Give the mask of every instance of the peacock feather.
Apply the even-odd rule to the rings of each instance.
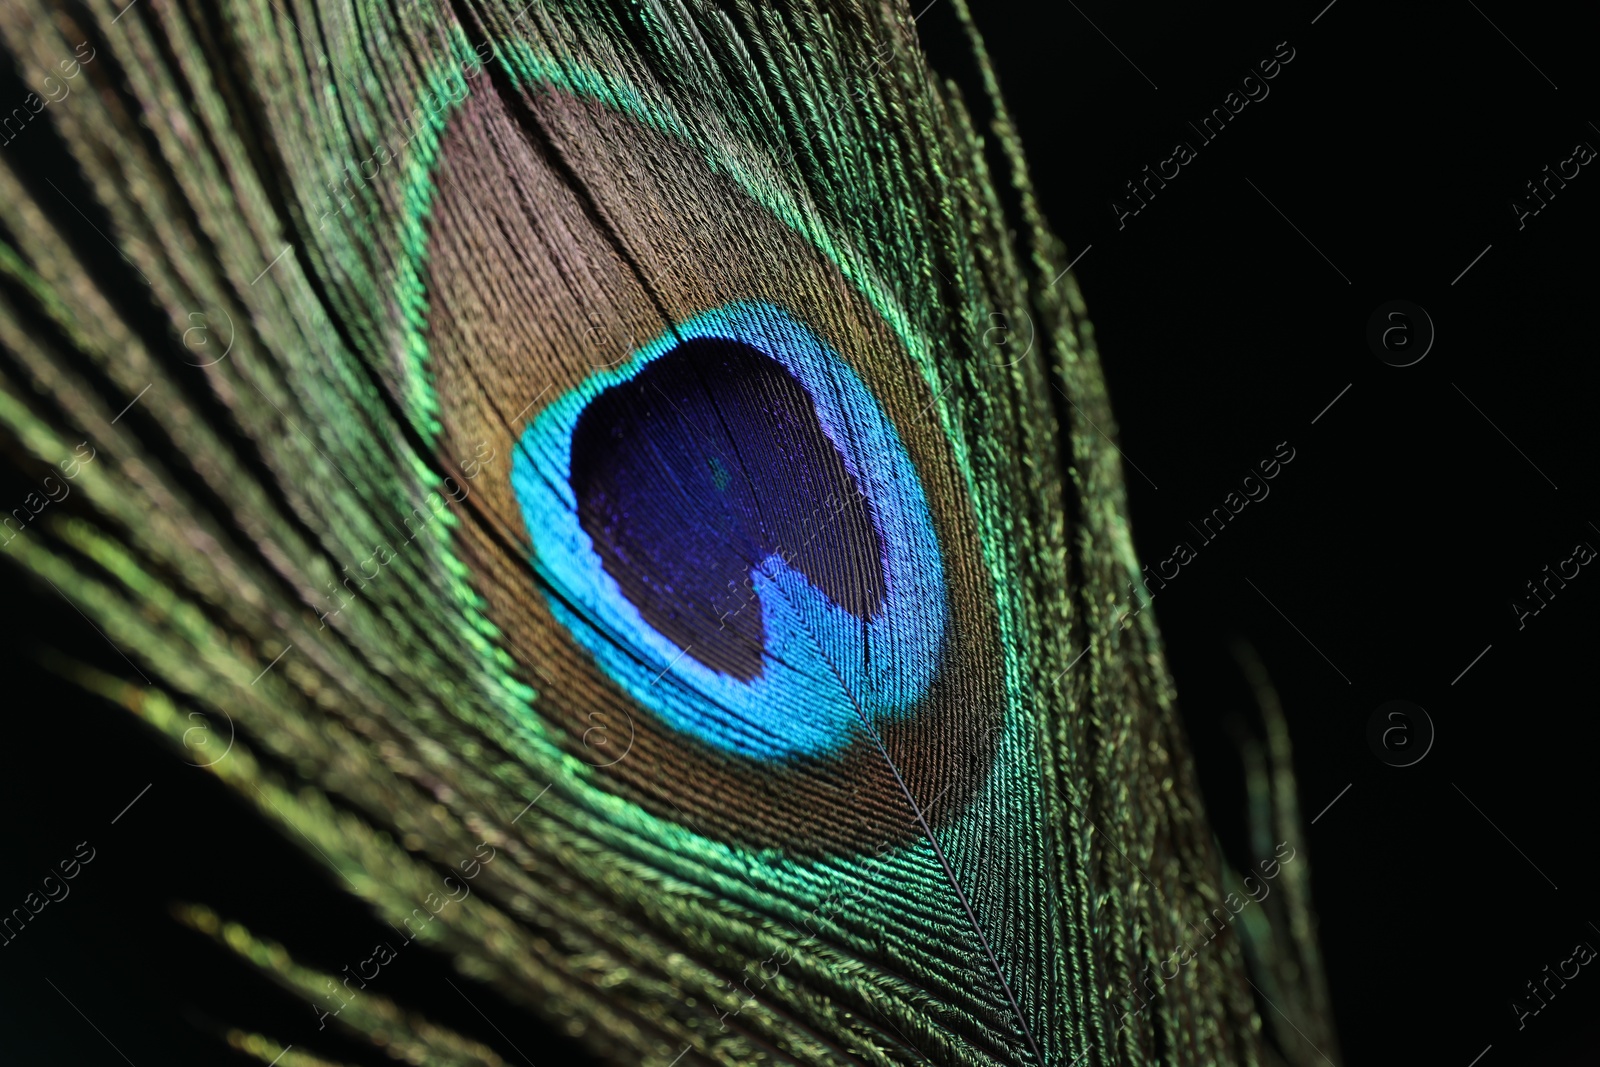
[[[127,659],[116,675],[57,654],[53,669],[192,747],[197,722],[231,731],[232,747],[204,763],[396,929],[616,1063],[1175,1064],[1275,1062],[1247,973],[1300,975],[1276,996],[1329,1048],[1308,928],[1278,938],[1245,923],[1184,953],[1225,895],[1225,871],[1201,807],[1130,532],[1104,379],[1064,249],[1045,229],[993,75],[962,0],[951,0],[984,78],[983,120],[927,62],[904,4],[861,0],[451,0],[4,2],[0,34],[30,97],[6,121],[0,164],[0,429],[10,461],[44,487],[8,513],[3,538],[10,563],[68,598]],[[208,901],[182,904],[178,915],[324,1008],[322,1024],[372,1038],[411,1063],[499,1064],[492,1036],[455,1033],[385,994],[381,977],[320,974]],[[234,1045],[271,1063],[285,1043],[239,1032]],[[329,1062],[302,1045],[283,1062]]]

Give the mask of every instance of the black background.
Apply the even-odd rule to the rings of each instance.
[[[1198,554],[1155,600],[1212,815],[1234,862],[1245,864],[1241,775],[1225,723],[1252,703],[1229,644],[1240,637],[1259,651],[1280,691],[1293,734],[1313,885],[1345,1062],[1593,1063],[1600,979],[1586,969],[1520,1031],[1510,1001],[1582,940],[1600,946],[1591,785],[1596,749],[1593,618],[1600,582],[1587,567],[1520,629],[1510,601],[1583,540],[1600,547],[1593,449],[1596,176],[1589,165],[1519,230],[1511,199],[1582,140],[1598,147],[1591,34],[1576,7],[1540,15],[1525,5],[1450,3],[1411,11],[1359,0],[1269,6],[1115,5],[1095,0],[1042,15],[1026,4],[986,4],[977,15],[1026,145],[1043,207],[1073,257],[1111,386],[1140,557],[1153,564],[1187,541]],[[335,972],[385,933],[304,851],[126,715],[51,679],[30,658],[39,638],[68,643],[74,655],[128,672],[89,624],[55,593],[19,589],[4,616],[5,739],[0,744],[0,806],[8,827],[0,903],[8,911],[83,840],[98,851],[61,901],[0,950],[0,1033],[8,1063],[254,1063],[222,1051],[216,1036],[232,1024],[304,1043],[352,1064],[389,1061],[317,1029],[311,1010],[167,917],[171,901],[204,901]],[[472,1007],[442,982],[450,965],[418,944],[384,974],[391,995],[481,1037],[513,1062],[581,1061],[574,1047],[479,986]],[[1380,763],[1365,740],[1370,713],[1390,698],[1421,704],[1437,731],[1427,757],[1405,769]],[[1394,298],[1422,305],[1438,333],[1426,359],[1403,369],[1380,362],[1365,340],[1370,313]],[[1187,128],[1286,40],[1295,57],[1210,145]],[[1209,545],[1190,529],[1285,440],[1296,459]],[[1108,202],[1184,139],[1198,156],[1121,228]],[[939,58],[958,46],[948,0],[937,0],[918,23]]]

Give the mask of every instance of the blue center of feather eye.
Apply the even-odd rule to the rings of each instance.
[[[903,717],[926,695],[942,653],[947,602],[941,558],[922,484],[897,433],[857,373],[803,325],[771,304],[744,300],[700,315],[634,352],[621,366],[597,372],[545,408],[526,430],[513,461],[512,484],[534,545],[535,561],[551,581],[550,609],[610,677],[667,725],[724,751],[764,759],[835,753],[862,736],[863,724]]]
[[[630,379],[604,390],[586,406],[573,431],[570,478],[580,522],[605,570],[643,619],[700,663],[747,682],[765,672],[766,630],[754,578],[765,561],[776,554],[832,602],[860,619],[870,619],[883,602],[882,549],[869,504],[820,424],[809,395],[782,364],[746,343],[725,338],[688,338],[643,367]]]

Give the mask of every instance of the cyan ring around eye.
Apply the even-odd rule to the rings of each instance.
[[[512,483],[540,568],[551,581],[551,612],[610,678],[669,727],[731,754],[767,761],[834,755],[864,736],[863,721],[874,724],[906,717],[926,695],[944,654],[947,602],[943,563],[922,483],[894,426],[850,364],[793,316],[766,301],[737,301],[696,316],[643,346],[617,367],[597,371],[544,409],[525,430],[513,460]]]

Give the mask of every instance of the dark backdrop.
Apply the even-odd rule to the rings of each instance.
[[[1252,704],[1230,644],[1241,638],[1259,651],[1280,691],[1294,739],[1313,882],[1344,1057],[1349,1062],[1594,1063],[1600,982],[1587,968],[1519,1030],[1511,1002],[1584,939],[1600,947],[1593,867],[1594,623],[1600,580],[1584,567],[1539,610],[1524,586],[1600,537],[1592,448],[1595,345],[1585,327],[1593,297],[1597,177],[1585,166],[1520,225],[1511,201],[1582,141],[1598,146],[1591,41],[1575,8],[1540,16],[1524,5],[1452,3],[1409,12],[1364,0],[1269,6],[1119,5],[1087,0],[1044,16],[1031,3],[988,4],[977,14],[1027,146],[1043,207],[1076,261],[1118,414],[1138,549],[1154,565],[1187,542],[1195,553],[1155,600],[1212,814],[1234,861],[1246,864],[1240,772],[1225,722]],[[40,635],[63,635],[75,654],[126,671],[69,604],[25,592],[4,615],[6,738],[0,749],[0,802],[9,830],[0,901],[8,909],[84,840],[96,851],[71,890],[0,953],[0,1031],[9,1063],[222,1062],[215,1034],[234,1024],[310,1041],[317,1032],[311,1010],[167,918],[172,900],[215,902],[262,933],[308,947],[386,931],[244,805],[117,711],[52,681],[27,652]],[[384,973],[391,990],[538,1067],[580,1058],[569,1044],[490,996],[474,997],[501,1035],[439,983],[448,965],[419,946]],[[1373,710],[1396,698],[1424,708],[1434,736],[1422,760],[1404,768],[1381,763],[1366,736]],[[1420,363],[1391,367],[1368,345],[1368,318],[1393,299],[1423,308],[1437,336]],[[1210,542],[1193,528],[1285,441],[1295,459]],[[1294,54],[1210,143],[1193,129],[1259,61]],[[1163,166],[1181,139],[1195,154],[1135,213],[1123,185]],[[954,55],[957,30],[947,0],[936,0],[919,24],[939,57]],[[389,1062],[334,1038],[320,1047],[354,1064]],[[1404,335],[1424,346],[1428,324],[1412,310]],[[1405,736],[1421,747],[1429,730],[1413,712]]]

